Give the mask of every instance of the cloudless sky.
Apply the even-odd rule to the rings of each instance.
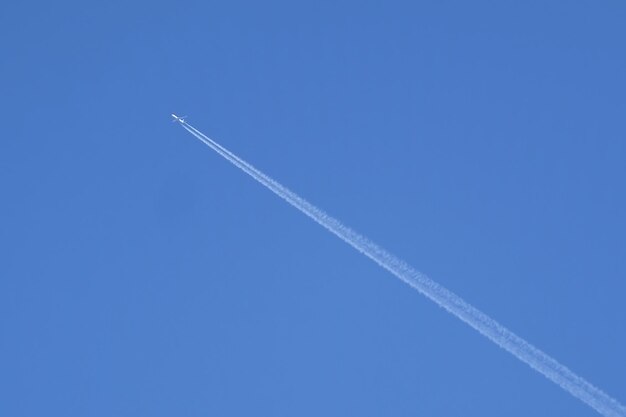
[[[285,185],[446,286],[623,403],[626,399],[626,162],[626,5],[617,1],[444,1],[390,2],[361,1],[9,2],[0,8],[0,114],[0,416],[36,416],[595,416],[595,412],[372,263],[226,162],[170,120],[170,112],[188,115],[190,123]]]

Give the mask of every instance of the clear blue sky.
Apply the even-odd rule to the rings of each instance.
[[[621,2],[512,1],[344,2],[13,2],[3,5],[0,17],[2,134],[0,140],[0,415],[5,416],[486,416],[592,416],[596,413],[369,261],[261,187],[170,121],[169,113],[188,114],[190,123],[295,191],[451,289],[622,402],[626,402],[626,163],[626,6]]]

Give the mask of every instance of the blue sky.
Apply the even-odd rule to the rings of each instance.
[[[626,6],[619,2],[307,2],[199,2],[13,3],[3,5],[0,20],[3,127],[0,142],[0,254],[0,415],[183,416],[301,415],[424,416],[592,416],[596,413],[372,263],[241,173],[170,121],[169,113],[188,114],[192,124],[271,176],[432,277],[621,401],[626,403],[626,307],[623,302],[626,289],[626,123]]]

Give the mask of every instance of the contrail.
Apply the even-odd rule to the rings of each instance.
[[[365,237],[354,231],[243,160],[208,137],[183,120],[177,119],[186,130],[226,159],[306,215],[385,269],[464,322],[493,342],[556,384],[606,417],[626,417],[626,407],[542,351],[535,347],[459,297]]]

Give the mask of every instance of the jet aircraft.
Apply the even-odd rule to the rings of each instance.
[[[174,114],[171,114],[174,120],[171,121],[173,122],[177,122],[184,123],[187,116],[184,116],[180,117]]]

